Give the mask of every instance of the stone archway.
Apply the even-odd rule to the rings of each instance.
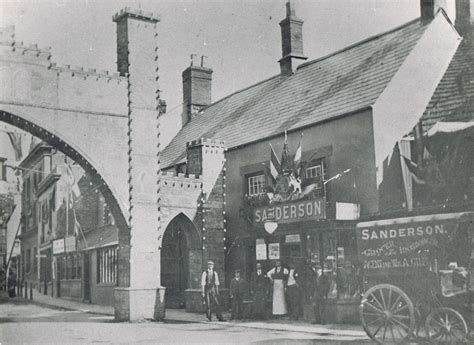
[[[129,231],[129,227],[127,223],[128,214],[124,214],[127,210],[123,208],[123,200],[121,203],[119,194],[101,173],[99,168],[91,160],[91,159],[74,148],[72,144],[60,136],[40,126],[10,112],[0,110],[0,121],[10,124],[35,136],[57,149],[73,160],[83,168],[85,172],[91,175],[92,183],[97,186],[107,202],[119,228],[125,230]]]
[[[181,308],[185,307],[185,290],[196,286],[200,278],[195,274],[200,270],[202,262],[202,248],[201,239],[195,226],[189,218],[181,213],[170,221],[164,233],[161,248],[161,282],[162,286],[166,287],[166,308]]]

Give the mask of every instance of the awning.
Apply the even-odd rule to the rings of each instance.
[[[447,220],[458,220],[463,221],[474,220],[474,212],[459,212],[457,213],[437,214],[408,217],[388,219],[384,219],[372,221],[361,222],[357,224],[357,228],[365,228],[370,227],[391,225],[398,224],[402,224],[420,222],[436,221]]]

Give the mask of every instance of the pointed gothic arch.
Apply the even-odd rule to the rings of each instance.
[[[200,233],[192,221],[183,213],[178,213],[168,224],[164,232],[161,245],[161,282],[162,286],[166,287],[166,305],[170,308],[181,308],[185,306],[185,290],[198,287],[200,283],[197,272],[200,272],[202,264],[202,242]]]

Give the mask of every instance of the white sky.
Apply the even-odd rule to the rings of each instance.
[[[181,126],[182,88],[181,72],[189,65],[189,54],[208,55],[208,66],[213,69],[213,102],[231,93],[279,73],[278,61],[281,56],[281,45],[279,21],[285,17],[285,0],[183,0],[179,1],[157,0],[114,1],[110,0],[1,0],[0,5],[0,26],[15,24],[16,28],[16,40],[28,43],[36,43],[41,47],[52,46],[52,61],[61,64],[116,71],[116,41],[115,24],[111,19],[112,15],[125,6],[136,7],[162,15],[159,26],[160,66],[160,83],[163,98],[168,102],[168,113],[164,118],[162,139],[167,142]],[[358,41],[393,28],[419,16],[419,0],[292,0],[297,16],[304,20],[304,53],[312,60]]]

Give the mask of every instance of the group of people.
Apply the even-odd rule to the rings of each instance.
[[[241,277],[240,269],[234,270],[234,276],[230,282],[229,295],[231,299],[232,307],[231,319],[240,319],[245,316],[249,316],[259,319],[267,319],[270,313],[277,318],[288,314],[291,319],[297,320],[301,316],[302,304],[302,290],[309,294],[314,313],[314,323],[325,323],[326,302],[330,286],[330,280],[317,263],[308,260],[304,272],[298,272],[293,264],[286,268],[282,266],[281,261],[276,261],[275,266],[265,273],[261,264],[257,263],[255,271],[251,273],[250,284]],[[224,321],[219,300],[219,278],[214,269],[214,261],[208,261],[207,270],[202,273],[201,281],[203,302],[206,306],[206,315],[208,320],[212,321],[212,313],[215,313],[219,321]],[[251,305],[250,311],[247,305]]]

